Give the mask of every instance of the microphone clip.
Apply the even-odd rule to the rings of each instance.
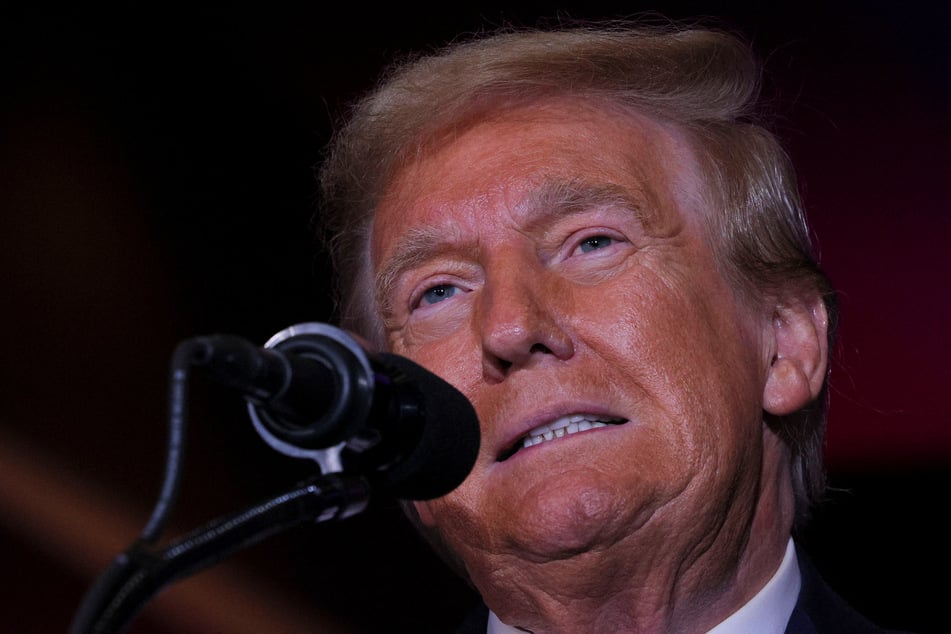
[[[306,357],[327,359],[329,350],[336,352],[331,357],[340,365],[346,365],[347,371],[334,373],[339,377],[352,377],[339,390],[364,394],[363,398],[344,398],[337,401],[353,405],[354,411],[333,413],[335,417],[348,416],[353,420],[365,420],[370,413],[374,383],[374,372],[364,351],[355,340],[339,329],[328,324],[315,322],[307,322],[290,326],[276,333],[265,342],[263,347]],[[287,456],[317,461],[323,474],[344,472],[343,452],[350,445],[357,451],[369,450],[375,443],[370,439],[364,439],[358,434],[329,446],[315,448],[304,446],[300,443],[287,441],[288,434],[299,434],[300,428],[292,429],[259,402],[248,397],[247,408],[252,424],[262,439],[275,450]],[[335,350],[333,344],[339,344],[339,349]]]

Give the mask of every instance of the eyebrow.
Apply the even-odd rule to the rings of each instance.
[[[614,183],[595,183],[579,180],[549,180],[544,181],[530,192],[516,207],[515,213],[522,218],[527,232],[544,232],[555,220],[587,212],[595,208],[614,207],[628,211],[642,224],[648,225],[655,214],[645,207],[643,198],[628,189]],[[477,256],[477,244],[465,244],[453,234],[455,227],[449,221],[441,224],[411,228],[400,237],[392,251],[392,255],[375,277],[376,298],[385,319],[392,312],[391,300],[393,287],[403,273],[424,263],[450,254],[473,259]],[[452,216],[450,211],[444,218],[448,221]]]

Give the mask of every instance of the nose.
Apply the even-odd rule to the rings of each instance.
[[[568,304],[566,291],[555,277],[544,271],[533,270],[532,266],[524,262],[507,268],[488,277],[482,291],[477,319],[477,326],[482,345],[483,375],[489,382],[499,382],[518,369],[552,360],[565,360],[574,355],[574,344],[566,329]]]

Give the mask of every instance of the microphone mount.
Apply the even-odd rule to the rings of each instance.
[[[379,377],[372,368],[367,354],[354,339],[339,329],[324,323],[309,322],[290,326],[275,334],[264,344],[264,348],[279,351],[309,359],[319,359],[333,368],[339,394],[338,407],[324,417],[322,421],[333,420],[365,421],[370,416]],[[313,431],[321,426],[320,421],[301,424],[288,424],[260,402],[249,397],[247,405],[249,416],[255,428],[264,441],[275,450],[291,457],[315,460],[323,473],[335,473],[344,471],[344,452],[359,454],[378,446],[382,439],[380,435],[365,427],[359,432],[350,434],[347,438],[329,446],[307,447],[308,437],[317,435]],[[401,420],[409,418],[402,414]]]

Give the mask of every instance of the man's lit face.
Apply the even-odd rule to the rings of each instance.
[[[471,399],[482,423],[482,449],[472,473],[458,489],[443,498],[417,505],[421,515],[463,558],[477,583],[506,557],[542,562],[637,542],[656,545],[656,557],[702,540],[731,508],[751,508],[762,451],[761,401],[768,363],[761,336],[769,319],[736,297],[714,260],[702,216],[703,201],[692,153],[677,133],[649,120],[565,100],[525,107],[477,124],[399,172],[377,212],[371,249],[390,347],[447,379]]]

